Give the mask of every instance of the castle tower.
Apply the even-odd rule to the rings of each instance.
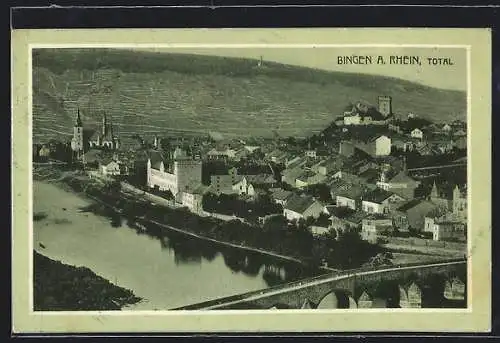
[[[378,99],[378,110],[383,116],[387,118],[388,116],[392,115],[392,98],[389,96],[379,96]]]
[[[83,129],[83,125],[80,114],[79,108],[78,107],[77,114],[77,115],[75,123],[73,130],[73,137],[71,143],[72,150],[76,152],[80,152],[83,151],[84,145]]]

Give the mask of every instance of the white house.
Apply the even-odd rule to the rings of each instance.
[[[359,114],[345,113],[344,116],[343,121],[344,119],[344,125],[360,125],[361,121],[361,117]]]
[[[100,165],[100,171],[102,175],[107,176],[114,176],[121,175],[121,170],[122,170],[121,166],[119,162],[115,160],[110,160],[112,161],[107,161]]]
[[[418,128],[416,128],[411,131],[410,135],[412,138],[423,139],[423,131]]]
[[[388,211],[398,204],[400,204],[406,200],[404,198],[394,193],[378,188],[368,193],[363,197],[362,204],[362,211],[369,213],[379,213],[381,214],[390,212]]]
[[[247,177],[244,176],[239,182],[235,183],[232,187],[233,191],[239,195],[245,195],[254,196],[255,194],[255,189],[253,185],[248,181]]]
[[[288,220],[294,220],[305,219],[311,217],[318,218],[324,209],[324,205],[317,201],[311,197],[307,196],[294,196],[289,199],[284,207],[283,214]]]
[[[384,216],[380,216],[370,215],[362,220],[362,226],[361,235],[362,239],[368,241],[372,243],[376,242],[379,235],[383,233],[392,231],[392,219],[388,218]]]
[[[181,193],[181,201],[182,205],[190,209],[192,212],[199,213],[203,211],[203,195],[207,192],[207,188],[201,184],[197,186],[193,186],[189,187]]]
[[[444,240],[448,240],[452,239],[464,241],[466,240],[466,224],[462,221],[456,220],[438,219],[434,222],[433,229],[433,240],[437,241]]]
[[[375,149],[375,156],[386,156],[390,155],[391,151],[391,140],[388,136],[382,135],[374,139]]]
[[[305,156],[311,158],[315,158],[317,157],[317,153],[316,150],[310,149],[311,150],[306,150],[305,152]]]
[[[451,132],[452,128],[451,127],[449,124],[444,124],[442,128],[442,131],[447,132]]]
[[[291,198],[293,194],[293,192],[284,190],[285,189],[277,188],[272,188],[270,189],[271,197],[275,203],[284,206],[289,198]]]

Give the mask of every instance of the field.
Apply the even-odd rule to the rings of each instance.
[[[112,121],[122,140],[128,140],[134,133],[149,137],[155,134],[195,134],[216,131],[227,137],[256,136],[270,136],[275,131],[284,136],[304,136],[322,130],[340,115],[348,103],[361,100],[375,105],[379,94],[393,96],[393,111],[402,114],[412,112],[437,122],[459,119],[465,120],[466,97],[463,92],[435,89],[398,79],[367,75],[325,71],[266,62],[265,67],[257,67],[256,60],[205,56],[100,49],[38,49],[33,52],[33,133],[35,141],[45,141],[51,138],[70,138],[77,108],[80,108],[84,125],[88,128],[96,128],[104,110]]]

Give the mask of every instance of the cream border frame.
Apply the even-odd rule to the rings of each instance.
[[[491,288],[491,271],[483,266],[491,266],[490,179],[491,153],[483,147],[491,141],[491,62],[490,31],[484,29],[242,29],[106,30],[17,30],[12,32],[13,90],[12,145],[13,221],[13,332],[47,332],[180,332],[317,331],[462,331],[467,332],[488,330],[490,326]],[[448,47],[467,49],[468,88],[467,97],[468,129],[469,227],[468,247],[469,251],[469,300],[467,309],[367,310],[303,311],[299,310],[263,311],[208,311],[68,312],[32,312],[31,265],[32,261],[31,220],[32,206],[31,185],[31,48],[38,47],[133,47],[166,47],[174,49],[193,47],[272,47],[295,48],[348,46],[397,47]],[[473,176],[472,165],[481,166],[481,174]],[[167,35],[175,31],[175,42]]]

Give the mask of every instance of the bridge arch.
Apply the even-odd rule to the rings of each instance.
[[[302,304],[301,309],[315,309],[316,307],[316,306],[311,300],[307,298],[307,300],[306,298]]]
[[[399,285],[400,295],[400,308],[421,308],[422,302],[422,290],[416,282],[412,282],[406,287]]]
[[[335,289],[328,293],[320,300],[318,304],[317,309],[340,309],[353,308],[357,308],[357,303],[348,291],[341,289]]]
[[[466,287],[465,282],[456,277],[453,278],[449,280],[445,280],[444,291],[444,297],[449,300],[464,300],[465,298],[465,289]]]

